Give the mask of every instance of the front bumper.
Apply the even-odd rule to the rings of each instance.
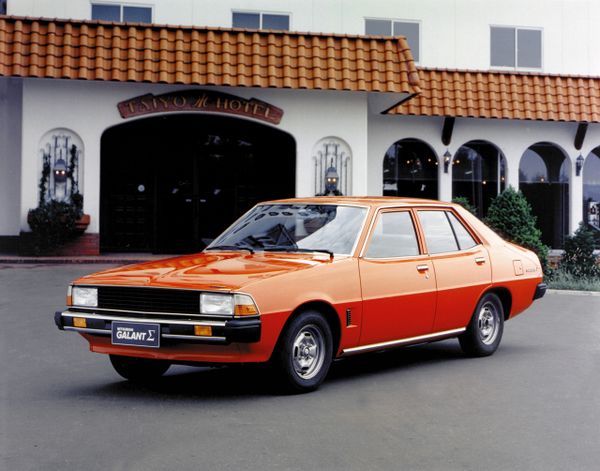
[[[547,285],[544,283],[539,283],[536,287],[536,289],[534,293],[533,300],[539,299],[543,297],[545,294],[547,289]]]
[[[152,318],[128,317],[127,313],[93,312],[85,312],[69,310],[55,312],[54,318],[56,326],[61,330],[75,331],[92,335],[111,336],[113,321],[147,323],[160,324],[161,340],[170,343],[183,343],[188,342],[226,345],[232,343],[250,343],[259,342],[261,337],[261,321],[259,317],[220,320],[208,320],[204,319],[188,320],[161,318]],[[212,336],[202,336],[194,335],[194,326],[211,327]],[[86,327],[78,327],[74,326],[73,318],[86,318]]]

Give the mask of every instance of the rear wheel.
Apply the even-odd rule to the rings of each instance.
[[[332,337],[331,330],[327,322],[317,311],[305,311],[292,320],[283,333],[273,359],[278,372],[280,383],[286,391],[299,393],[312,391],[318,388],[325,378],[327,374],[332,361]]]
[[[465,333],[459,337],[460,346],[465,353],[469,355],[479,357],[491,355],[496,351],[499,345],[503,334],[504,316],[503,307],[499,298],[494,293],[487,293],[480,299]]]
[[[113,367],[119,375],[128,380],[139,382],[147,382],[161,377],[170,367],[170,363],[164,361],[115,355],[110,355],[110,360]]]

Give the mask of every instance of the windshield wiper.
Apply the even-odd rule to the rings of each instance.
[[[251,248],[246,246],[228,245],[219,245],[215,246],[211,246],[204,249],[205,250],[246,250],[250,252],[252,254],[254,254],[254,249]]]
[[[334,253],[327,249],[323,249],[301,248],[293,246],[270,246],[262,248],[265,251],[281,251],[298,252],[307,253],[316,252],[325,253],[329,255],[332,260],[334,257]]]

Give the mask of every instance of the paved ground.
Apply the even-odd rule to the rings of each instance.
[[[119,379],[104,356],[87,352],[85,341],[76,334],[59,332],[53,325],[52,310],[63,306],[67,281],[101,266],[38,266],[0,267],[0,359],[0,470],[244,470],[248,469],[367,470],[600,470],[600,297],[549,294],[526,313],[507,324],[501,350],[488,359],[468,359],[461,355],[455,340],[336,362],[328,380],[319,391],[307,395],[283,397],[274,395],[248,369],[197,369],[176,367],[152,389],[133,385]]]

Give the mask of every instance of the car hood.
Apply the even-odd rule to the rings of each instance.
[[[324,254],[270,253],[257,253],[253,254],[224,252],[209,252],[131,265],[92,274],[75,280],[73,284],[113,285],[126,286],[148,286],[195,289],[202,289],[214,291],[237,291],[250,284],[266,279],[296,271],[309,269],[327,263],[331,263],[329,256]]]

